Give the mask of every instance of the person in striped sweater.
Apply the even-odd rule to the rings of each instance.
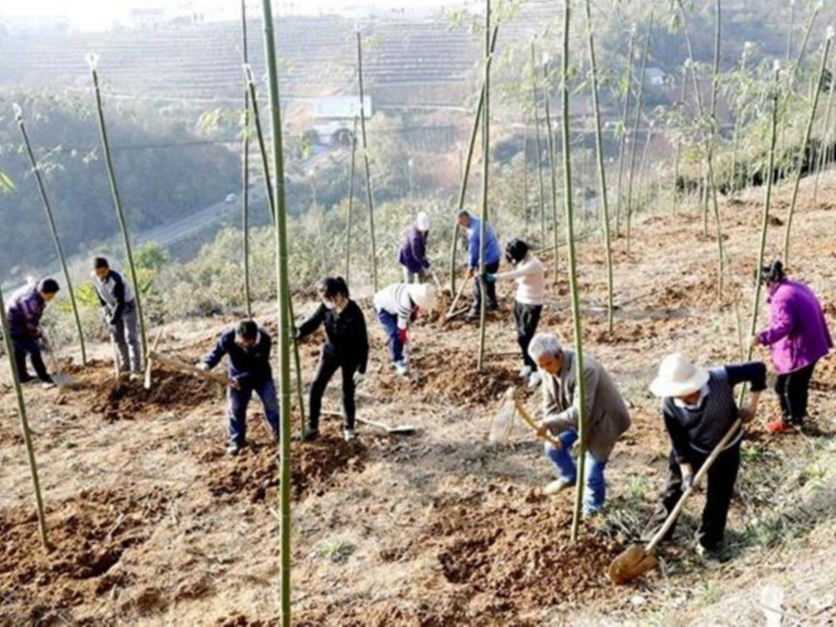
[[[404,376],[408,374],[408,364],[404,354],[404,347],[408,341],[408,332],[410,325],[417,317],[420,311],[430,311],[434,308],[436,294],[434,286],[427,284],[413,284],[395,283],[381,290],[374,297],[373,302],[376,315],[387,335],[392,361],[398,374]]]
[[[692,486],[695,474],[739,418],[745,423],[752,421],[756,414],[761,393],[766,388],[767,372],[764,362],[753,362],[710,369],[696,367],[685,355],[676,354],[666,357],[661,363],[658,375],[649,388],[661,401],[661,413],[672,444],[668,467],[667,481],[659,505],[645,529],[642,537],[649,540],[670,515],[685,489]],[[701,523],[696,533],[697,551],[703,557],[718,559],[722,551],[728,512],[740,464],[740,452],[744,431],[740,428],[708,471],[707,495]],[[743,384],[750,385],[748,404],[739,410],[734,393],[736,387]],[[673,525],[664,538],[669,540],[674,530]]]
[[[521,378],[526,381],[531,388],[536,388],[543,380],[535,362],[527,352],[532,339],[536,335],[543,308],[545,292],[545,273],[542,263],[531,251],[527,243],[519,239],[513,239],[506,247],[505,253],[506,259],[515,269],[496,274],[486,273],[485,282],[492,284],[500,280],[516,280],[518,286],[515,299],[514,315],[517,329],[517,338],[522,354],[523,366],[520,372]]]

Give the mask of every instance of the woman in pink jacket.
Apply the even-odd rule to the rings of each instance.
[[[781,261],[776,261],[770,267],[764,268],[762,276],[768,287],[768,302],[770,309],[770,327],[753,337],[753,344],[769,347],[773,363],[778,374],[775,389],[779,397],[783,416],[767,424],[768,431],[776,434],[794,431],[802,426],[807,410],[809,384],[817,362],[834,347],[821,305],[812,290],[805,284],[787,279]]]

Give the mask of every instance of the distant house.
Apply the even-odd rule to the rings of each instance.
[[[354,119],[360,115],[360,108],[359,97],[355,96],[316,97],[312,103],[312,111],[313,117],[316,121],[312,128],[304,134],[308,142],[323,145],[341,144],[346,145],[351,143],[351,128]],[[370,96],[364,95],[363,110],[366,119],[370,119],[372,115],[372,101]]]
[[[667,80],[667,74],[661,69],[657,67],[647,69],[645,74],[647,83],[652,86],[660,87],[666,84]]]

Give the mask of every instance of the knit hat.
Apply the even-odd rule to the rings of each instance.
[[[417,306],[426,311],[430,311],[434,309],[436,298],[436,292],[435,287],[429,284],[409,284],[407,288],[408,293],[413,303]]]
[[[708,370],[696,366],[685,356],[681,354],[673,354],[666,357],[660,364],[658,375],[650,386],[650,391],[659,398],[680,397],[687,396],[701,390],[709,380],[709,374]]]
[[[429,215],[425,212],[420,212],[417,216],[415,224],[419,231],[426,232],[430,231],[431,225],[431,219]]]

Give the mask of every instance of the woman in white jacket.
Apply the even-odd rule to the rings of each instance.
[[[518,342],[522,352],[523,366],[519,375],[528,382],[529,387],[534,388],[540,384],[541,376],[536,363],[528,354],[528,347],[537,331],[542,312],[545,293],[545,275],[542,263],[531,251],[527,243],[519,239],[514,239],[506,245],[505,255],[508,262],[514,266],[513,270],[496,274],[486,274],[485,281],[490,282],[507,279],[513,279],[517,281],[514,313],[517,329]]]

